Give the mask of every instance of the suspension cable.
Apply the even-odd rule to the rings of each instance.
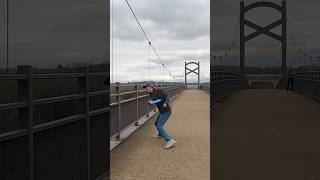
[[[144,35],[149,44],[149,48],[151,47],[153,51],[156,55],[161,64],[164,64],[158,53],[153,45],[152,43],[151,45],[151,41],[146,32],[142,26],[140,22],[128,0],[125,0],[127,5],[129,8],[135,19]],[[176,79],[168,69],[166,66],[164,66],[166,70],[170,76],[171,77],[174,79]]]
[[[308,56],[310,60],[310,64],[313,58],[318,58],[320,61],[320,56],[316,56],[308,54],[305,50],[302,49],[300,45],[296,39],[294,35],[292,26],[289,20],[289,18],[287,18],[288,23],[289,27],[289,32],[291,36],[289,37],[292,39],[294,48],[295,48],[295,53],[294,51],[295,56],[295,60],[297,61],[301,61],[300,58],[300,54],[303,54],[304,56]],[[299,51],[299,60],[297,57],[297,51]]]
[[[149,79],[149,83],[151,80],[151,75],[150,71],[151,67],[151,61],[150,50],[151,42],[149,41],[148,45],[149,49],[148,47],[149,51],[148,49],[149,55],[149,65],[148,69]]]

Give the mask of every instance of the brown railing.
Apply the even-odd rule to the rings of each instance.
[[[154,106],[148,105],[148,96],[142,88],[143,84],[139,83],[131,84],[123,84],[117,83],[110,86],[114,89],[110,97],[115,99],[110,105],[111,108],[110,113],[111,116],[110,121],[110,135],[111,139],[115,138],[121,141],[121,133],[129,127],[132,126],[139,126],[139,119],[144,116],[149,117],[149,112],[154,110]],[[185,85],[182,83],[154,83],[153,86],[157,88],[161,88],[167,90],[171,96],[175,96],[183,90],[185,89]],[[127,99],[122,97],[127,96]]]
[[[212,112],[216,106],[217,102],[232,93],[239,90],[249,88],[249,86],[248,82],[244,76],[239,74],[233,73],[226,71],[213,71],[213,69],[210,73],[210,92],[211,90],[210,97],[210,108]]]
[[[105,161],[107,153],[105,153],[109,149],[108,143],[104,140],[107,135],[108,129],[108,119],[110,110],[108,102],[106,106],[91,110],[90,103],[90,98],[101,96],[105,98],[109,97],[110,91],[106,89],[90,91],[89,82],[89,78],[107,78],[109,73],[89,73],[87,67],[80,68],[80,73],[48,74],[33,74],[31,66],[18,66],[16,75],[0,75],[0,81],[17,81],[17,98],[15,102],[4,103],[0,104],[0,111],[5,111],[16,110],[17,116],[17,129],[7,131],[0,133],[0,159],[6,159],[0,163],[0,168],[4,174],[0,173],[0,178],[9,179],[38,179],[52,175],[59,169],[67,169],[63,177],[66,178],[71,177],[81,179],[85,176],[85,179],[91,179],[100,176],[105,173],[106,165]],[[34,88],[36,80],[45,79],[59,79],[61,78],[70,78],[78,80],[78,93],[44,98],[35,98]],[[77,101],[77,113],[62,118],[47,122],[34,123],[34,107],[36,106],[69,101]],[[19,161],[26,163],[16,167],[14,159],[19,159]],[[79,158],[78,161],[71,161],[70,156],[74,158]],[[98,149],[102,149],[104,154],[95,152]],[[97,139],[102,139],[101,144],[99,144]],[[51,90],[59,92],[59,88]],[[100,137],[102,133],[106,136]],[[51,150],[48,152],[43,152],[46,150]],[[0,119],[1,122],[6,119]]]
[[[319,101],[320,97],[320,71],[314,70],[313,71],[307,70],[301,70],[303,71],[299,71],[293,74],[294,80],[294,90],[296,91],[312,97]],[[284,76],[283,76],[277,85],[277,88],[280,89],[285,89],[287,86],[288,80],[288,76],[286,75]]]

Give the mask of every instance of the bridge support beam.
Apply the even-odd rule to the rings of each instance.
[[[240,3],[240,37],[239,35],[240,39],[240,73],[243,75],[245,73],[244,71],[244,67],[245,51],[245,43],[244,38],[245,34],[244,29],[244,3],[242,0]]]
[[[198,77],[198,89],[200,86],[200,63],[199,61],[197,62],[185,62],[185,85],[187,85],[187,75],[191,73],[196,74]],[[193,69],[188,68],[188,64],[189,66],[190,64],[194,64],[198,66]]]
[[[287,17],[286,12],[287,10],[286,5],[286,1],[283,1],[282,4],[282,65],[281,74],[284,75],[287,73],[287,66],[286,62],[287,56]]]
[[[245,74],[245,43],[250,40],[262,34],[264,34],[276,40],[281,42],[282,46],[281,45],[282,51],[282,58],[281,73],[282,75],[286,74],[287,70],[286,57],[287,59],[287,37],[286,39],[287,33],[287,28],[286,1],[282,1],[282,6],[279,5],[271,2],[263,2],[265,1],[253,3],[246,6],[245,7],[244,1],[241,1],[240,4],[240,58],[240,72],[241,74]],[[245,18],[245,14],[249,11],[259,7],[269,7],[274,9],[278,11],[282,14],[282,18],[264,27],[262,27],[246,19]],[[245,30],[244,29],[245,25],[246,25],[256,30],[256,32],[254,32],[246,36],[245,34]],[[281,25],[282,27],[282,31],[281,36],[271,31],[270,30],[277,27],[277,26]]]

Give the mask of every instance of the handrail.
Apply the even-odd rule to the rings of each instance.
[[[299,71],[301,72],[297,72],[293,74],[293,75],[295,79],[295,80],[310,81],[316,82],[320,82],[320,71]]]
[[[78,94],[73,94],[60,96],[56,96],[45,98],[34,99],[32,102],[33,105],[39,105],[52,103],[65,101],[72,100],[76,100],[81,99],[85,97],[85,94],[83,93],[76,93]],[[24,108],[27,106],[27,102],[25,101],[20,101],[22,102],[4,103],[0,103],[0,111],[5,110],[13,109]],[[89,97],[99,96],[100,95],[107,95],[109,94],[109,90],[100,90],[98,91],[92,91],[89,93]]]
[[[249,88],[249,86],[248,82],[244,76],[242,75],[226,71],[211,71],[210,74],[211,84],[212,88],[210,88],[211,94],[211,109],[214,110],[216,106],[216,103],[225,97],[232,93],[241,89],[248,88]]]
[[[85,74],[83,73],[58,73],[44,74],[40,74],[34,73],[33,75],[32,73],[32,78],[35,79],[50,79],[67,78],[78,78],[85,77]],[[24,74],[15,74],[13,75],[0,75],[0,80],[20,80],[27,79],[27,76]],[[88,76],[91,77],[101,77],[108,76],[108,73],[88,73]]]
[[[124,127],[128,129],[128,123],[138,125],[141,114],[142,111],[147,113],[148,118],[150,110],[149,105],[145,104],[148,109],[140,110],[139,106],[141,106],[141,102],[147,103],[144,101],[139,101],[140,99],[145,98],[149,96],[145,90],[141,90],[141,86],[145,85],[145,83],[133,83],[123,84],[117,83],[111,86],[114,92],[109,95],[114,98],[115,102],[110,102],[110,109],[111,107],[116,118],[112,121],[115,125],[111,135],[111,137],[116,137],[116,139],[121,141],[121,133]],[[157,88],[162,88],[170,92],[178,89],[185,88],[184,83],[168,83],[154,83],[153,85]],[[122,109],[128,102],[137,102],[130,105],[131,108],[136,109],[135,115],[128,120],[125,119],[125,122],[122,122],[123,111]],[[126,95],[133,95],[128,97],[121,98]],[[124,87],[130,87],[132,88],[122,89]],[[133,87],[136,90],[132,90]],[[116,107],[118,109],[112,109]]]
[[[312,97],[316,99],[319,99],[320,97],[320,71],[318,70],[310,70],[302,71],[303,70],[293,73],[294,86],[294,90],[296,91]],[[286,74],[285,77],[284,75],[279,83],[278,88],[286,88],[288,82],[286,82],[288,78],[288,77]]]
[[[80,102],[85,104],[85,106],[89,106],[89,101],[87,100],[91,97],[101,96],[110,94],[110,90],[103,90],[89,91],[89,77],[104,77],[108,75],[108,73],[88,73],[88,67],[81,68],[81,73],[67,73],[45,74],[38,74],[32,73],[32,66],[18,66],[18,74],[12,75],[0,75],[0,80],[16,80],[20,87],[22,87],[18,89],[18,94],[24,95],[26,97],[21,97],[21,100],[18,99],[16,102],[4,103],[0,103],[0,111],[6,110],[17,109],[28,109],[28,113],[34,113],[33,108],[29,108],[34,106],[53,103],[74,100],[86,99],[86,101]],[[60,79],[62,78],[77,78],[84,83],[80,84],[84,86],[81,92],[67,95],[63,95],[43,98],[39,98],[37,99],[33,98],[33,90],[32,81],[39,79]],[[51,128],[82,119],[88,120],[91,116],[97,116],[108,112],[111,109],[108,107],[104,107],[102,108],[96,109],[84,114],[77,114],[68,116],[61,119],[55,120],[48,122],[42,123],[37,125],[33,125],[33,116],[29,115],[25,117],[25,121],[31,123],[26,129],[22,129],[1,133],[0,134],[0,142],[11,139],[17,138],[17,136],[26,136],[24,135],[32,136],[32,133],[40,131],[46,129]]]

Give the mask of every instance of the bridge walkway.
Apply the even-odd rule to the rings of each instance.
[[[194,180],[209,180],[210,171],[210,97],[206,92],[199,90],[184,90],[172,104],[173,113],[170,120],[167,122],[166,127],[175,140],[177,141],[176,146],[170,149],[164,149],[165,142],[162,139],[153,137],[155,130],[154,123],[155,117],[143,126],[123,143],[114,149],[111,153],[111,171],[110,180],[117,180],[135,179],[144,180],[158,180],[162,179],[171,180],[187,179]]]
[[[320,178],[320,105],[310,98],[294,92],[286,92],[285,90],[269,89],[250,89],[243,90],[225,99],[223,103],[219,104],[213,115],[214,128],[211,130],[213,134],[213,141],[214,175],[215,179],[226,180],[282,180],[286,179],[295,180],[311,180]]]

